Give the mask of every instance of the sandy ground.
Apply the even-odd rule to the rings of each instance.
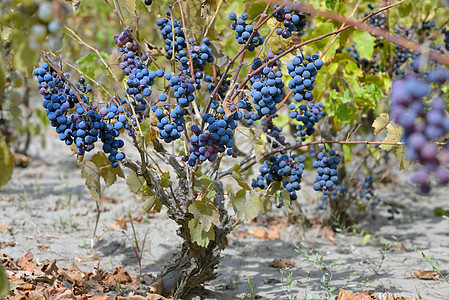
[[[360,291],[390,292],[409,297],[421,295],[422,299],[449,299],[449,284],[442,279],[426,280],[411,278],[411,272],[418,270],[432,270],[431,264],[415,252],[415,247],[437,262],[443,274],[449,274],[449,218],[436,218],[432,212],[435,207],[449,208],[448,188],[434,189],[431,197],[422,197],[416,194],[416,190],[404,181],[400,184],[385,186],[378,190],[383,199],[397,201],[404,207],[394,220],[388,220],[387,208],[383,206],[377,207],[375,220],[368,219],[361,222],[358,227],[365,230],[363,234],[348,232],[336,233],[333,242],[323,234],[322,228],[312,227],[304,230],[298,223],[279,227],[279,239],[263,240],[250,234],[251,230],[266,229],[264,225],[246,224],[237,229],[229,241],[229,247],[224,251],[218,278],[206,285],[207,291],[200,297],[210,299],[236,299],[251,298],[249,279],[254,292],[263,299],[287,299],[285,291],[288,285],[280,270],[269,266],[275,258],[291,260],[295,266],[285,272],[285,278],[290,272],[297,283],[291,290],[291,295],[301,299],[324,299],[325,290],[320,283],[323,273],[295,251],[295,246],[302,243],[317,253],[314,257],[323,255],[325,265],[340,257],[332,269],[332,277],[328,285],[336,287],[334,295],[338,294],[338,288]],[[101,235],[95,249],[91,249],[92,236],[95,222],[96,207],[85,187],[74,157],[69,157],[69,150],[53,136],[49,136],[47,148],[42,149],[36,144],[31,149],[32,162],[28,168],[15,170],[12,180],[0,191],[0,242],[15,242],[0,251],[14,258],[21,257],[30,251],[40,263],[56,259],[58,266],[67,266],[73,261],[83,270],[89,270],[99,263],[99,267],[111,271],[117,266],[122,266],[132,273],[147,273],[156,274],[179,246],[181,241],[175,234],[176,226],[164,213],[146,215],[134,223],[141,246],[145,237],[142,267],[140,271],[134,251],[133,235],[129,222],[126,229],[111,229],[115,221],[129,211],[132,216],[141,216],[141,202],[131,194],[123,179],[105,191],[104,198],[113,199],[101,204],[101,215],[97,232]],[[385,241],[390,244],[381,267],[382,255],[379,251],[385,248]],[[305,207],[313,208],[303,197],[298,201]],[[304,194],[313,194],[306,188]],[[275,211],[282,216],[282,211]]]

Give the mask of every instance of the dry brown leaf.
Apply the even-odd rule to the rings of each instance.
[[[38,249],[43,250],[43,249],[47,249],[50,247],[47,245],[38,245],[38,247],[37,245]]]
[[[270,240],[279,239],[279,232],[277,228],[267,231],[261,228],[255,228],[257,229],[248,230],[248,233],[252,235],[257,238],[266,240]]]
[[[275,258],[269,265],[269,267],[277,268],[282,269],[289,269],[295,267],[295,263],[293,261],[289,261],[285,259],[283,259]]]
[[[26,173],[22,176],[25,178],[40,178],[44,175],[43,174],[42,172],[30,172]]]
[[[0,249],[2,249],[11,246],[9,247],[13,247],[17,244],[13,241],[6,241],[4,242],[0,242]]]
[[[425,280],[436,280],[440,278],[440,276],[437,272],[433,271],[417,270],[418,271],[414,271],[411,275],[413,278]]]
[[[21,167],[26,168],[29,164],[31,160],[31,158],[23,154],[19,153],[14,153],[13,156],[15,165]]]
[[[149,287],[149,289],[152,293],[157,294],[161,294],[163,290],[163,285],[162,278],[159,278],[156,282],[152,283]]]
[[[4,234],[8,233],[7,232],[7,225],[5,224],[0,224],[0,232]]]
[[[388,292],[383,292],[385,293],[379,294],[373,299],[378,300],[413,300],[417,300],[419,299],[413,298],[409,298],[402,296],[397,296],[393,294]]]
[[[124,215],[115,220],[114,224],[110,227],[111,230],[115,230],[120,229],[126,230],[127,228],[126,224],[129,220]]]
[[[109,295],[92,295],[94,296],[90,299],[93,300],[114,300],[115,298],[115,296]]]
[[[332,229],[327,226],[324,226],[323,229],[323,234],[333,245],[335,242],[335,233]]]
[[[373,300],[373,298],[365,292],[366,293],[358,294],[354,295],[352,292],[344,290],[340,288],[339,294],[336,299],[337,300]]]

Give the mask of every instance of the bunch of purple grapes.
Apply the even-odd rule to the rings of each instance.
[[[421,168],[412,174],[410,179],[412,183],[418,184],[421,192],[425,194],[429,193],[431,189],[430,184],[430,177],[432,173],[440,184],[447,184],[449,181],[449,173],[445,165],[449,164],[449,154],[448,149],[443,149],[440,153],[438,146],[434,143],[449,134],[449,119],[446,113],[446,102],[436,95],[432,100],[428,109],[422,100],[431,93],[431,89],[430,82],[422,81],[411,75],[407,75],[402,79],[393,82],[391,96],[392,100],[391,105],[391,119],[405,129],[403,139],[407,148],[406,154],[409,159],[417,161],[421,164]],[[435,80],[438,82],[446,82],[449,78],[449,71],[445,71],[438,69],[433,72],[440,72],[436,75],[432,73],[426,78],[429,80]]]
[[[318,123],[325,114],[322,110],[323,106],[322,102],[313,103],[312,101],[307,104],[302,104],[298,107],[293,103],[289,104],[289,109],[291,110],[289,114],[290,118],[294,119],[301,123],[295,126],[297,131],[296,136],[299,137],[301,141],[298,141],[298,143],[305,141],[307,137],[312,135],[315,131],[315,124]]]
[[[277,21],[282,23],[283,28],[276,28],[276,34],[281,36],[286,39],[292,36],[295,31],[299,37],[301,35],[304,33],[304,29],[307,25],[306,19],[306,15],[298,11],[293,10],[290,6],[284,6],[279,9],[274,15]],[[279,6],[274,4],[273,8],[276,10]],[[294,4],[299,3],[297,0]]]
[[[92,90],[90,85],[85,83],[84,78],[80,78],[78,83],[74,85],[80,98],[78,101],[75,92],[62,76],[61,76],[51,67],[45,63],[40,67],[35,69],[33,73],[37,78],[38,82],[37,86],[44,98],[43,105],[46,111],[51,126],[56,128],[60,140],[64,141],[67,145],[76,144],[78,155],[83,155],[95,148],[95,143],[100,139],[103,144],[103,151],[109,154],[108,158],[112,167],[117,167],[119,161],[124,159],[125,155],[118,149],[124,147],[124,142],[116,138],[120,135],[120,131],[123,127],[123,123],[127,121],[126,116],[121,115],[117,118],[116,113],[123,113],[123,107],[111,104],[110,109],[104,108],[98,110],[95,104],[91,103],[87,94]],[[64,73],[64,78],[69,78],[69,74]]]

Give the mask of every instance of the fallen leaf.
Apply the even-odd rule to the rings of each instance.
[[[437,272],[433,271],[417,270],[412,273],[412,277],[417,279],[428,280],[436,280],[440,278],[440,276]]]
[[[344,290],[340,288],[339,294],[336,299],[337,300],[373,300],[373,299],[367,292],[360,294],[356,294],[355,296],[352,292]]]
[[[248,230],[248,233],[252,235],[257,238],[265,240],[270,240],[279,239],[279,232],[277,228],[273,229],[274,230],[267,231],[261,228],[255,228],[257,229]]]
[[[13,154],[14,160],[15,165],[24,168],[26,168],[29,164],[31,160],[31,158],[23,154],[19,153],[15,153]]]
[[[38,245],[38,247],[37,245],[38,249],[43,250],[43,249],[47,249],[50,247],[47,245]]]
[[[111,230],[115,230],[120,229],[126,230],[127,228],[126,223],[129,221],[124,215],[115,220],[114,224],[110,227]]]
[[[163,290],[163,285],[162,278],[159,278],[156,282],[152,283],[149,287],[149,289],[152,293],[157,294],[161,294]]]
[[[42,172],[30,172],[26,173],[22,176],[25,178],[40,178],[44,175],[43,174]]]
[[[0,249],[2,249],[11,246],[9,247],[13,247],[17,244],[13,241],[6,241],[4,242],[0,242]]]
[[[285,259],[282,259],[276,258],[269,264],[269,268],[270,267],[281,269],[289,269],[295,267],[295,263],[293,261],[289,261]]]
[[[131,282],[132,280],[129,274],[124,268],[120,267],[119,267],[117,268],[116,268],[112,274],[112,275],[115,279],[117,281],[122,284],[125,283]]]
[[[48,275],[54,272],[56,272],[58,271],[58,267],[56,265],[56,261],[52,261],[43,265],[40,269],[43,272]]]
[[[8,233],[7,232],[7,225],[5,224],[0,224],[0,232],[4,234]]]
[[[323,234],[333,245],[335,242],[335,233],[332,229],[327,226],[324,226],[323,229]]]

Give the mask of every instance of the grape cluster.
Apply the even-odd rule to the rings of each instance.
[[[229,89],[230,84],[231,80],[227,79],[228,80],[224,80],[219,89],[217,93],[220,99],[224,99],[226,94]],[[215,86],[214,77],[209,75],[204,75],[204,80],[207,84],[207,88],[210,94],[212,94],[215,88]],[[219,82],[221,78],[221,74],[217,74],[217,83]],[[212,104],[215,106],[219,103],[217,102]]]
[[[287,65],[288,72],[292,78],[289,82],[288,86],[294,94],[295,101],[300,102],[304,100],[312,101],[314,98],[311,92],[314,88],[315,77],[324,64],[320,58],[319,60],[319,55],[315,53],[311,56],[307,55],[302,58],[301,56],[297,56],[293,59],[291,63]]]
[[[437,180],[440,184],[447,184],[449,181],[449,171],[443,166],[449,162],[449,152],[445,148],[438,156],[438,148],[434,142],[440,139],[449,133],[449,117],[445,114],[446,106],[445,101],[438,97],[436,97],[432,100],[429,108],[426,107],[422,99],[430,94],[430,87],[429,82],[422,81],[411,75],[407,75],[404,79],[393,81],[392,90],[391,116],[392,120],[404,128],[404,133],[403,138],[407,148],[406,153],[409,159],[418,161],[422,166],[419,170],[412,174],[410,179],[412,183],[418,184],[421,192],[424,194],[430,193],[430,176],[433,172]],[[449,78],[449,71],[446,69],[438,69],[428,75],[427,79],[437,83],[446,82]]]
[[[305,157],[302,155],[296,155],[280,154],[270,156],[269,159],[265,160],[263,164],[259,169],[260,174],[252,183],[252,187],[255,188],[268,189],[272,183],[278,182],[282,184],[284,188],[281,192],[280,200],[277,206],[282,207],[282,194],[287,192],[291,200],[296,200],[297,196],[296,192],[300,190],[303,172],[305,167],[303,163],[305,162]]]
[[[207,127],[203,130],[195,124],[191,126],[191,130],[192,134],[189,140],[191,144],[189,151],[190,155],[184,157],[184,161],[187,161],[190,166],[195,166],[198,161],[200,163],[207,160],[214,161],[218,153],[226,152],[227,155],[232,156],[237,155],[233,148],[235,144],[234,137],[234,131],[237,126],[237,120],[242,119],[242,113],[238,111],[235,111],[235,107],[231,105],[231,110],[234,111],[229,117],[226,116],[222,107],[218,108],[215,114],[203,114],[203,120]]]
[[[317,159],[312,163],[314,168],[317,170],[317,174],[315,182],[313,185],[313,189],[316,191],[322,191],[324,195],[328,195],[329,191],[331,191],[338,180],[337,166],[340,161],[340,157],[336,156],[335,150],[329,150],[328,152],[326,149],[318,153],[316,157]]]
[[[291,110],[289,114],[290,118],[294,119],[300,122],[300,124],[296,125],[297,135],[302,141],[306,140],[307,136],[311,136],[315,131],[315,124],[324,116],[324,112],[322,110],[323,105],[322,102],[315,103],[311,102],[307,104],[302,104],[297,108],[294,103],[289,104],[289,109]]]
[[[214,61],[214,58],[212,54],[212,49],[210,48],[211,44],[210,40],[206,37],[201,45],[195,45],[193,38],[189,39],[190,48],[193,66],[193,69],[196,71],[202,71],[207,63],[210,63]],[[179,51],[178,55],[175,57],[181,62],[184,74],[186,75],[190,74],[190,64],[187,50],[184,49]],[[196,72],[195,75],[196,79],[202,79],[202,72]],[[199,82],[196,83],[199,84]]]
[[[266,139],[268,143],[270,143],[273,149],[275,149],[281,146],[286,146],[286,147],[290,146],[290,144],[286,142],[285,136],[282,135],[283,128],[280,126],[275,126],[273,123],[273,118],[279,117],[276,113],[272,118],[262,119],[260,123],[263,127],[262,132],[266,134],[267,135]]]
[[[302,35],[304,33],[304,29],[307,25],[306,19],[306,15],[298,11],[293,10],[290,6],[284,6],[277,11],[274,15],[277,21],[282,23],[283,28],[276,28],[276,34],[281,36],[286,39],[292,36],[293,32],[296,32],[298,36]],[[279,5],[273,5],[274,10],[278,9]],[[299,1],[295,1],[294,4],[299,3]]]
[[[264,39],[261,37],[259,32],[250,24],[246,23],[246,21],[248,18],[248,13],[242,13],[240,17],[237,17],[236,13],[232,12],[229,15],[229,19],[234,22],[230,24],[231,29],[236,31],[235,37],[239,44],[246,44],[251,37],[248,47],[248,51],[254,51],[256,47],[264,43]]]
[[[77,148],[77,153],[81,155],[94,149],[95,143],[99,138],[103,144],[103,151],[109,154],[108,158],[112,167],[117,167],[120,160],[124,159],[125,155],[118,150],[124,146],[124,142],[120,139],[116,139],[119,135],[122,128],[127,119],[123,114],[116,118],[116,113],[124,113],[123,107],[111,104],[109,108],[103,108],[98,110],[96,106],[90,102],[87,95],[92,89],[90,85],[85,83],[83,78],[79,78],[79,83],[74,85],[80,98],[78,101],[75,92],[65,80],[63,77],[59,76],[55,70],[45,63],[40,67],[35,69],[33,73],[37,78],[38,82],[37,86],[44,98],[43,105],[46,111],[51,126],[56,128],[60,140],[64,141],[68,145],[75,144]],[[64,73],[65,78],[69,78],[69,74]],[[72,114],[68,113],[72,109],[76,110]]]
[[[385,14],[386,13],[379,13],[381,14],[374,15],[368,19],[368,21],[369,25],[382,29],[386,29],[387,23],[387,18]],[[374,12],[375,11],[375,7],[371,4],[368,4],[368,8],[370,9],[370,12],[364,14],[365,17]]]
[[[320,199],[321,202],[316,205],[316,210],[326,210],[327,208],[329,198],[333,203],[341,201],[345,199],[348,193],[347,188],[345,184],[338,184],[333,187],[330,194],[326,195],[322,195]]]
[[[182,29],[182,22],[175,18],[174,17],[172,22],[170,9],[166,9],[166,17],[157,19],[156,24],[160,27],[160,31],[164,39],[165,43],[166,58],[170,59],[179,52],[187,47],[186,37]]]

